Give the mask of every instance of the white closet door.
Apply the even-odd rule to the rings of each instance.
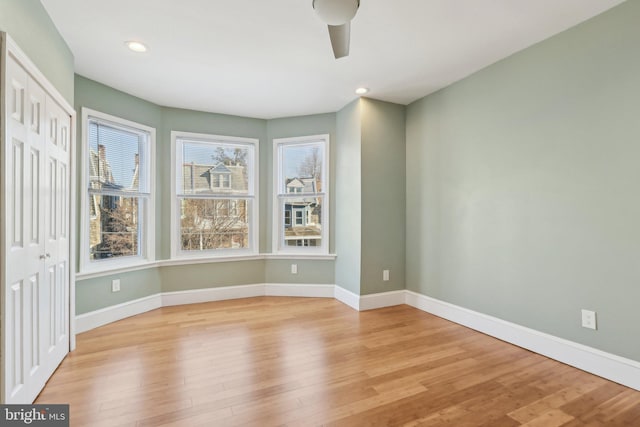
[[[47,314],[44,325],[49,329],[45,335],[49,339],[46,345],[46,356],[48,369],[52,374],[69,350],[69,211],[70,118],[58,104],[50,98],[47,98],[46,106],[45,163],[46,184],[45,209],[45,273],[49,291],[46,307],[41,304],[42,312]]]
[[[7,107],[5,111],[6,132],[3,185],[5,193],[4,252],[5,256],[3,308],[3,393],[5,403],[31,403],[69,350],[69,244],[68,240],[70,119],[59,106],[49,98],[45,91],[10,55],[6,62],[5,86]]]

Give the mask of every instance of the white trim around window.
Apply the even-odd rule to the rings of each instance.
[[[273,139],[273,192],[272,253],[278,255],[327,255],[329,251],[329,217],[330,213],[329,180],[330,138],[327,134],[287,138]]]
[[[177,260],[197,260],[227,257],[250,257],[258,254],[259,219],[259,140],[254,138],[236,137],[178,131],[171,131],[171,209],[170,220],[171,258]],[[193,226],[218,230],[206,233],[214,236],[204,243],[196,241],[183,232],[183,219],[188,219],[194,215]],[[209,219],[185,211],[186,200],[212,203],[216,206]],[[232,156],[235,151],[241,156],[242,160],[229,158],[229,162],[211,159],[218,153],[223,156],[225,151]],[[238,188],[236,179],[242,176],[247,180]],[[185,170],[187,165],[194,169],[187,178]],[[192,159],[186,159],[185,155],[203,159],[198,163]],[[192,249],[185,248],[185,238]],[[219,232],[223,225],[227,230]],[[244,226],[247,231],[240,231]]]
[[[90,274],[140,266],[155,262],[155,174],[156,162],[155,158],[156,132],[155,128],[87,108],[82,108],[81,155],[80,166],[81,170],[80,249],[79,257],[80,263],[79,274]],[[91,235],[90,222],[96,215],[91,213],[90,201],[96,196],[90,188],[90,164],[91,160],[90,137],[90,122],[141,136],[140,146],[136,149],[138,154],[137,181],[145,184],[135,192],[129,189],[104,190],[104,194],[111,194],[115,197],[129,196],[137,200],[138,204],[137,213],[137,249],[134,255],[100,259],[91,259]]]

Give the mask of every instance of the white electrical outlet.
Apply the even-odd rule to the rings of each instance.
[[[390,270],[383,270],[383,281],[389,281],[389,278]]]
[[[291,274],[297,274],[298,272],[297,264],[291,264]]]
[[[594,311],[582,309],[581,311],[582,315],[582,327],[591,329],[596,330],[597,328],[596,312]]]
[[[116,279],[112,280],[112,292],[119,292],[120,290],[120,279]]]

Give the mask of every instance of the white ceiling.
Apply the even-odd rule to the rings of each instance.
[[[372,88],[369,97],[406,105],[509,55],[577,24],[618,4],[624,0],[361,0],[360,9],[352,22],[350,57],[334,60],[326,27],[315,14],[308,0],[41,0],[58,29],[74,53],[76,73],[160,105],[259,118],[274,118],[336,111],[357,97],[353,91],[360,86]],[[141,40],[150,47],[148,53],[136,54],[124,47],[125,40]]]

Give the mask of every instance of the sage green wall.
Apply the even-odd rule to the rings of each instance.
[[[330,160],[329,181],[330,185],[329,214],[329,253],[335,253],[335,230],[333,226],[335,219],[335,152],[334,148],[336,144],[336,113],[323,114],[274,119],[267,121],[267,135],[266,154],[267,176],[260,174],[266,186],[264,193],[263,204],[266,208],[266,216],[268,220],[266,228],[266,239],[263,250],[268,253],[272,252],[272,238],[273,186],[273,139],[325,134],[330,134]],[[298,260],[293,259],[289,260],[266,260],[266,283],[300,283],[331,284],[335,283],[334,273],[334,261]],[[298,275],[291,274],[291,267],[294,263],[298,265]]]
[[[162,278],[159,269],[155,268],[148,269],[89,279],[76,282],[76,314],[78,315],[103,308],[123,303],[159,293],[161,289]],[[121,291],[115,293],[111,292],[111,281],[115,278],[120,279],[121,285]]]
[[[74,59],[71,51],[57,30],[51,19],[39,0],[0,0],[0,30],[8,33],[18,45],[72,106],[74,101]]]
[[[335,162],[336,130],[336,113],[323,114],[274,119],[268,121],[267,130],[268,135],[267,154],[267,164],[270,165],[269,170],[272,171],[273,159],[273,139],[325,134],[330,134],[329,190],[330,200],[329,224],[332,224],[335,219]],[[269,195],[267,202],[267,210],[270,222],[273,209],[273,173],[269,173],[269,176],[265,177],[266,189],[265,194]],[[329,253],[335,253],[335,231],[333,227],[330,227],[329,246]],[[267,239],[268,245],[265,249],[265,252],[272,252],[271,247],[272,237],[272,227],[267,227]]]
[[[170,174],[166,172],[171,170],[171,131],[180,131],[230,136],[254,138],[259,140],[259,177],[261,184],[267,172],[264,167],[266,136],[266,120],[164,107],[163,112],[163,121],[161,129],[162,148],[158,155],[158,161],[165,173],[158,183],[165,195],[161,206],[162,218],[162,226],[165,236],[160,257],[164,259],[170,259],[170,237],[169,239],[171,201],[170,196]],[[264,283],[264,260],[221,263],[196,264],[179,266],[162,267],[162,291],[166,292],[260,283]],[[262,246],[267,224],[264,214],[264,200],[260,197],[259,240]],[[262,184],[259,193],[263,194]]]
[[[266,260],[265,265],[265,283],[288,284],[335,284],[334,273],[334,268],[335,262],[332,260],[303,260],[299,259],[289,260]],[[297,264],[297,274],[291,274],[291,264]]]
[[[75,75],[75,106],[77,113],[77,159],[81,160],[82,126],[82,108],[84,107],[156,128],[156,153],[162,153],[162,136],[159,131],[162,124],[162,109],[156,105],[81,76]],[[134,272],[109,275],[98,278],[76,281],[76,312],[79,314],[155,294],[160,293],[162,283],[159,271],[155,267]],[[160,254],[165,240],[169,234],[162,231],[162,212],[158,208],[156,216],[156,254]],[[81,171],[78,166],[76,173],[78,187],[77,192],[78,198],[76,218],[80,219],[80,195],[84,191],[82,187]],[[161,182],[166,174],[166,170],[159,161],[156,166],[156,182]],[[111,293],[111,279],[121,279],[121,292]],[[157,187],[155,194],[157,207],[161,207],[164,191]],[[76,231],[77,248],[80,248],[80,221],[78,221]],[[76,259],[77,269],[80,262]]]
[[[217,262],[206,264],[195,264],[176,266],[166,266],[160,268],[163,286],[161,291],[166,292],[180,291],[198,289],[216,288],[218,287],[264,283],[265,269],[264,260],[252,260],[246,261]]]
[[[405,106],[363,98],[361,102],[361,206],[362,213],[361,220],[361,295],[404,289],[405,285],[405,137]],[[390,269],[390,280],[385,282],[382,279],[383,269]]]
[[[356,294],[360,294],[361,238],[361,103],[359,99],[349,104],[337,113],[336,122],[335,167],[336,185],[335,189],[336,205],[341,207],[336,212],[336,218],[334,224],[336,239],[335,284]]]
[[[93,109],[103,113],[109,114],[156,128],[158,132],[162,122],[162,108],[152,103],[137,97],[128,94],[79,75],[75,75],[75,105],[79,119],[81,118],[81,108],[85,107]],[[156,144],[161,144],[158,140]],[[81,135],[78,134],[79,140]]]
[[[407,114],[407,287],[411,290],[592,347],[640,361],[640,349],[635,338],[640,334],[640,264],[637,259],[640,252],[640,59],[640,1],[629,1],[595,18],[491,66],[462,81],[410,105]],[[580,328],[580,311],[584,307],[598,313],[598,331]]]
[[[75,83],[76,100],[75,105],[80,118],[82,106],[156,128],[156,260],[170,259],[170,196],[171,143],[170,134],[172,130],[179,131],[257,138],[259,142],[260,199],[259,238],[261,252],[271,252],[271,236],[267,233],[271,226],[272,138],[324,133],[335,134],[335,114],[325,114],[268,121],[257,119],[163,107],[114,89],[81,76],[76,76]],[[252,261],[239,261],[156,267],[128,273],[109,274],[98,278],[78,280],[76,284],[76,309],[79,314],[161,292],[167,292],[269,282],[278,283],[312,283],[329,284],[334,283],[333,261],[289,260],[256,260]],[[121,279],[121,292],[111,293],[111,279]],[[290,275],[290,263],[298,263],[299,275]],[[78,136],[82,131],[78,120]],[[82,182],[78,173],[78,183]]]
[[[180,131],[239,137],[255,138],[259,140],[260,205],[259,210],[259,242],[261,251],[265,237],[265,230],[268,225],[264,204],[264,183],[268,170],[264,167],[266,159],[267,127],[266,120],[172,108],[162,108],[163,113],[162,126],[159,130],[160,137],[162,141],[161,148],[158,153],[158,164],[164,172],[161,178],[158,182],[165,196],[162,201],[161,208],[163,213],[161,226],[166,237],[163,241],[162,251],[159,255],[161,259],[170,259],[170,241],[169,237],[171,200],[169,195],[171,190],[170,184],[171,156],[171,131]],[[203,273],[206,277],[207,264],[198,266],[194,265],[195,269],[203,269]]]
[[[337,213],[335,226],[337,238],[336,248],[335,279],[336,284],[354,293],[361,295],[404,289],[405,279],[405,106],[365,98],[361,98],[348,105],[337,113],[336,182],[336,202],[340,207]],[[381,280],[384,269],[390,269],[390,281]]]
[[[79,75],[75,79],[75,105],[77,117],[77,159],[81,160],[82,128],[82,108],[87,108],[139,123],[156,129],[156,154],[164,152],[162,147],[164,143],[160,130],[162,123],[162,108],[152,103],[117,90]],[[162,231],[161,224],[162,217],[158,209],[156,217],[156,255],[161,254],[165,235]],[[167,174],[161,162],[157,161],[156,168],[156,182],[160,182]],[[161,207],[164,192],[156,187],[156,206]],[[76,170],[76,175],[78,186],[82,185],[81,170],[79,166]],[[78,198],[77,211],[77,218],[81,218],[80,213],[80,198]],[[79,227],[76,234],[79,248],[79,240],[81,236]],[[78,194],[83,189],[78,188]]]

